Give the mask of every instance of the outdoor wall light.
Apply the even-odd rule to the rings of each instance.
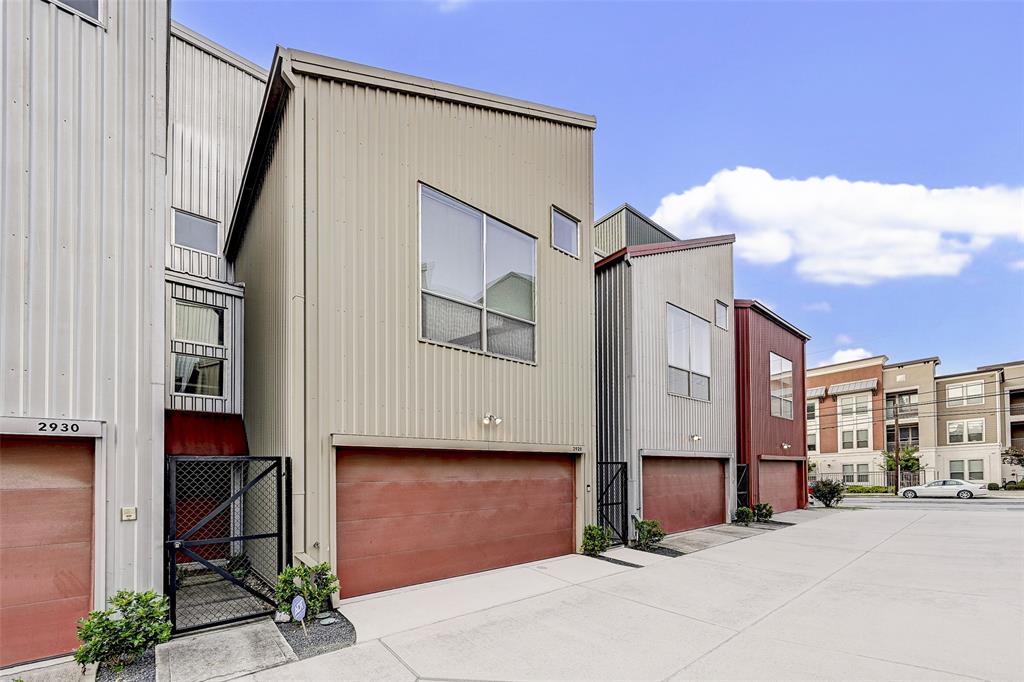
[[[496,426],[500,425],[502,423],[502,419],[490,413],[484,414],[484,416],[482,421],[483,425],[487,426],[492,424]]]
[[[791,444],[787,443],[782,443],[781,445],[784,450],[787,450],[791,448],[792,447]]]
[[[702,436],[698,434],[694,434],[690,436],[690,437],[693,442],[698,442],[702,440]]]

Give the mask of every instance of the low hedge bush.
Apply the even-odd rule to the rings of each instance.
[[[988,490],[999,490],[1000,488],[999,484],[995,483],[989,483],[987,486]]]
[[[845,495],[845,484],[839,480],[816,480],[811,489],[812,496],[819,501],[826,507],[832,507],[840,503]]]
[[[132,663],[141,655],[153,647],[170,639],[172,627],[169,617],[169,602],[166,596],[158,595],[153,591],[137,592],[123,590],[118,592],[109,600],[110,608],[100,611],[94,611],[78,622],[77,635],[82,644],[74,653],[74,660],[85,669],[86,664],[101,663],[116,671]]]
[[[1016,490],[1020,487],[1017,484],[1011,481],[1005,484],[1004,489],[1012,491],[1012,490]]]
[[[305,620],[310,622],[329,602],[329,597],[339,589],[339,581],[332,571],[329,563],[325,562],[314,566],[301,564],[285,568],[279,576],[275,591],[275,596],[280,612],[289,613],[293,598],[302,595],[307,605]]]
[[[846,487],[846,494],[859,494],[882,493],[886,493],[893,492],[891,488],[887,486],[873,485],[850,485]]]
[[[635,548],[645,551],[650,551],[664,538],[666,534],[662,526],[658,520],[652,519],[645,519],[636,521],[637,538],[634,542]]]
[[[738,507],[735,514],[735,522],[747,526],[754,520],[754,512],[748,507]]]
[[[608,550],[611,545],[611,534],[608,529],[595,525],[588,525],[584,527],[583,539],[581,549],[584,554],[592,556],[598,555]]]

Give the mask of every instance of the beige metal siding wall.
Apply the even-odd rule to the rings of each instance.
[[[176,28],[170,38],[170,78],[168,176],[171,207],[180,209],[220,222],[222,242],[233,210],[259,112],[266,81],[253,74],[251,68],[242,68],[198,46]],[[227,268],[223,257],[174,245],[169,229],[166,262],[171,269],[221,281],[227,281]]]
[[[633,293],[633,336],[637,391],[633,406],[633,449],[735,453],[735,361],[733,332],[721,329],[714,325],[715,301],[733,301],[732,264],[732,249],[731,245],[669,253],[632,259]],[[668,395],[667,388],[666,306],[669,302],[711,322],[712,354],[711,402],[706,402]],[[695,433],[703,439],[695,444],[689,437]]]
[[[322,559],[333,544],[333,458],[326,439],[331,433],[580,446],[583,452],[576,474],[580,504],[576,529],[594,514],[592,497],[583,492],[594,479],[594,290],[591,231],[580,230],[579,260],[554,249],[550,243],[552,203],[580,218],[582,228],[592,223],[592,130],[510,113],[346,83],[304,77],[302,85],[305,111],[305,204],[307,308],[307,462],[320,468],[307,472],[311,497],[315,481],[319,498],[308,501],[309,519],[308,552],[316,539]],[[536,366],[419,342],[418,183],[422,180],[537,237],[537,297]],[[503,417],[500,427],[486,428],[480,420],[487,411]]]
[[[95,583],[98,598],[118,588],[147,589],[161,584],[164,356],[163,271],[165,218],[166,86],[168,6],[165,1],[102,1],[104,27],[96,26],[50,2],[0,2],[0,33],[3,37],[3,133],[0,137],[0,215],[3,224],[0,295],[0,356],[3,362],[2,415],[104,420],[105,436],[97,440],[99,509]],[[119,506],[138,506],[138,521],[122,523],[117,515]]]
[[[594,247],[606,255],[610,254],[626,246],[625,233],[625,209],[621,209],[598,224],[594,228]]]
[[[631,366],[632,358],[631,338],[632,314],[632,294],[629,264],[622,259],[616,263],[602,268],[596,272],[596,310],[597,416],[598,462],[628,462],[630,403],[633,371]]]

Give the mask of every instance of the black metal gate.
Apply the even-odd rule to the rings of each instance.
[[[616,544],[628,544],[628,493],[627,464],[623,462],[598,462],[597,467],[597,483],[598,487],[597,506],[598,521],[602,527],[609,529]]]
[[[749,489],[748,464],[736,464],[737,476],[737,480],[736,488],[737,494],[737,507],[749,507],[750,494]]]
[[[165,493],[165,593],[169,596],[174,631],[179,633],[247,619],[272,613],[275,608],[274,589],[277,577],[291,553],[286,541],[289,518],[290,459],[273,457],[224,456],[168,456],[166,460]]]

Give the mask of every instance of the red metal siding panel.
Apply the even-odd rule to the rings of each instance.
[[[671,533],[718,524],[725,522],[725,466],[722,460],[714,459],[659,457],[645,457],[642,462],[643,504],[644,519],[655,519],[660,521],[666,532]]]
[[[88,613],[92,601],[94,440],[88,439],[63,439],[4,436],[0,445],[0,667],[66,653],[77,647],[76,622]]]
[[[771,461],[759,462],[758,470],[759,476],[759,489],[758,502],[771,504],[775,513],[802,508],[801,497],[805,497],[806,493],[801,494],[803,487],[803,479],[801,468],[806,464],[799,462]]]
[[[737,343],[737,366],[738,462],[749,464],[748,475],[751,505],[760,502],[760,455],[803,456],[806,452],[806,415],[804,407],[805,381],[805,343],[804,339],[750,308],[737,306],[735,311]],[[769,355],[773,352],[793,362],[794,415],[792,420],[771,416],[769,385],[770,380]],[[799,506],[806,506],[806,493],[803,493]],[[784,442],[792,447],[787,449],[783,447]],[[801,480],[806,476],[802,471]]]
[[[242,416],[238,414],[200,412],[177,410],[165,410],[165,455],[178,455],[247,456],[249,452]]]
[[[524,453],[435,452],[339,449],[337,456],[337,521],[338,567],[343,598],[557,556],[574,552],[574,457]]]

